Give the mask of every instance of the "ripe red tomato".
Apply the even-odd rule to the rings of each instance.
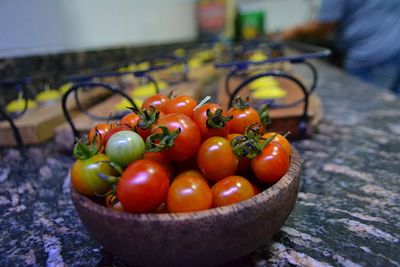
[[[229,109],[228,112],[229,115],[233,116],[232,120],[229,121],[230,133],[244,133],[247,127],[252,124],[256,123],[260,123],[261,119],[257,111],[249,105],[248,101],[239,97],[234,100],[232,108]]]
[[[238,161],[237,173],[240,174],[244,174],[248,173],[251,169],[251,161],[249,158],[240,156],[237,155]],[[228,134],[227,139],[230,143],[235,137],[242,136],[241,134],[232,133],[234,134]]]
[[[175,176],[174,180],[176,180],[180,178],[180,177],[189,176],[197,176],[205,180],[206,180],[201,172],[197,170],[193,169],[188,169],[190,170],[186,170],[181,172],[176,176]]]
[[[179,178],[174,180],[170,187],[168,191],[167,204],[168,210],[171,212],[189,212],[193,211],[204,210],[210,208],[212,204],[212,195],[211,190],[207,182],[201,176],[181,175]]]
[[[254,192],[252,184],[244,178],[240,176],[228,176],[215,184],[212,188],[213,203],[213,207],[217,207],[224,206],[236,203],[250,198],[254,196]]]
[[[167,96],[161,94],[157,94],[145,99],[145,100],[142,105],[142,109],[147,109],[151,106],[162,112],[167,113],[166,109],[167,105],[170,100],[171,99]]]
[[[170,180],[172,180],[174,171],[174,168],[171,161],[161,152],[145,152],[144,155],[144,159],[152,160],[156,162],[157,162],[163,166],[169,175]]]
[[[253,172],[258,179],[263,182],[272,184],[276,182],[288,171],[289,167],[289,156],[283,146],[279,142],[272,141],[264,148],[260,154],[253,158],[251,163]]]
[[[200,169],[207,179],[214,181],[218,181],[228,176],[233,175],[237,172],[238,159],[231,149],[231,145],[225,138],[219,137],[211,137],[202,143],[198,151],[197,156],[197,163]]]
[[[182,96],[178,96],[174,98],[169,101],[166,108],[166,112],[167,114],[174,113],[181,113],[186,115],[191,118],[193,117],[194,108],[197,106],[197,103],[192,97],[183,95]]]
[[[152,129],[156,122],[165,115],[162,111],[157,110],[152,107],[148,108],[150,109],[143,109],[143,110],[139,112],[139,121],[136,128],[137,133],[144,139],[142,140],[146,140],[148,136],[152,134]]]
[[[152,160],[137,160],[129,165],[123,173],[116,189],[117,196],[123,207],[126,211],[134,213],[149,212],[156,209],[166,200],[168,191],[169,181],[168,173],[162,166],[162,165]]]
[[[111,185],[107,182],[99,178],[97,174],[101,173],[106,175],[117,176],[118,174],[116,170],[108,164],[107,165],[106,161],[110,161],[106,155],[102,154],[98,154],[86,159],[80,159],[76,160],[72,167],[71,172],[71,182],[74,188],[80,193],[87,196],[93,196],[96,194],[103,194],[110,190]]]
[[[290,144],[286,138],[280,134],[277,134],[273,140],[281,144],[289,156],[291,155],[291,148]],[[268,139],[276,134],[275,132],[269,132],[262,135],[262,138]]]
[[[137,113],[132,112],[125,115],[125,116],[121,118],[120,123],[120,125],[130,127],[132,129],[134,129],[139,121],[139,117]]]
[[[180,129],[179,135],[175,138],[173,146],[163,152],[170,160],[179,161],[184,161],[190,158],[196,154],[200,145],[201,141],[201,137],[200,132],[198,128],[194,122],[187,116],[183,114],[177,113],[172,113],[166,115],[158,120],[155,126],[164,126],[168,128],[172,132]],[[155,133],[160,133],[161,129],[155,127],[153,131]]]
[[[198,127],[201,133],[203,140],[213,136],[217,136],[226,137],[229,132],[229,128],[228,121],[230,120],[227,114],[220,105],[212,103],[207,103],[194,111],[193,118],[194,121]],[[212,116],[210,118],[207,114],[207,112],[209,112],[208,114]]]
[[[95,137],[96,133],[100,136],[97,136],[96,139],[96,144],[100,144],[100,141],[101,139],[102,147],[104,147],[104,137],[107,132],[112,128],[113,128],[113,125],[108,124],[104,123],[99,123],[90,129],[88,136],[89,143],[92,143]],[[97,133],[96,131],[97,128]]]

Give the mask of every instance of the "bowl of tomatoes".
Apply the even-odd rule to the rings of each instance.
[[[151,97],[143,103],[142,109],[128,114],[116,125],[97,125],[89,133],[88,140],[77,142],[74,149],[76,160],[71,169],[71,197],[80,218],[91,236],[108,251],[131,264],[142,266],[205,266],[224,263],[249,254],[270,239],[286,221],[297,199],[301,168],[299,153],[289,144],[284,135],[267,132],[262,117],[243,100],[238,100],[232,109],[226,111],[215,103],[197,103],[192,97],[182,96],[171,99],[161,95]]]

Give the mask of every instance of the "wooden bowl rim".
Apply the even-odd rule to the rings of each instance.
[[[298,178],[301,168],[301,160],[298,151],[292,146],[291,158],[289,168],[286,174],[275,184],[258,194],[249,199],[230,205],[193,212],[169,213],[132,213],[120,211],[116,211],[96,203],[87,197],[82,195],[75,190],[71,184],[70,188],[71,198],[82,203],[80,205],[96,213],[99,213],[104,216],[111,216],[118,219],[136,221],[178,221],[190,219],[201,219],[212,216],[221,216],[239,212],[242,210],[258,204],[262,203],[271,198],[287,187],[294,179]]]

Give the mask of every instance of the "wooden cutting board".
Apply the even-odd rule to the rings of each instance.
[[[290,131],[289,138],[294,139],[310,136],[323,117],[323,107],[320,99],[316,94],[312,94],[309,98],[309,103],[307,113],[308,117],[307,128],[304,136],[302,135],[299,126],[304,108],[304,104],[303,102],[293,107],[288,108],[272,109],[270,111],[270,115],[272,123],[267,130],[283,133]],[[280,88],[284,89],[288,93],[285,97],[277,101],[281,104],[287,104],[303,98],[303,94],[300,88],[292,82],[283,78],[277,78],[278,83]],[[228,107],[229,97],[225,91],[225,78],[221,78],[219,82],[217,95],[218,103],[225,107]],[[251,90],[245,86],[239,94],[240,96],[245,97],[250,96],[251,105],[256,108],[260,105],[260,101],[255,101],[251,96]],[[241,83],[242,79],[240,78],[232,78],[230,82],[230,88],[236,88]]]
[[[14,121],[20,132],[24,144],[35,144],[40,143],[53,137],[55,127],[64,122],[64,116],[62,110],[60,101],[56,101],[56,102],[39,106],[34,109],[28,111],[22,116],[14,120]],[[83,107],[88,107],[108,96],[109,93],[101,89],[94,89],[86,92],[82,92],[79,98]],[[7,121],[2,121],[0,124],[0,146],[14,146],[17,144],[11,127]],[[76,105],[74,101],[70,101],[67,106],[72,115],[76,114]]]

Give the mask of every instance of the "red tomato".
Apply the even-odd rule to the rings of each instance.
[[[291,148],[290,144],[287,139],[283,136],[279,134],[277,134],[273,140],[281,144],[289,156],[291,155]],[[266,133],[261,137],[267,139],[275,135],[277,133],[271,132],[267,132],[269,133]]]
[[[201,137],[200,132],[198,128],[194,122],[187,116],[183,114],[177,113],[172,113],[166,115],[158,120],[156,125],[161,126],[161,125],[166,127],[172,132],[180,129],[179,135],[175,138],[173,146],[163,152],[169,159],[177,161],[183,161],[189,159],[195,155],[200,145],[201,141]],[[157,128],[152,132],[160,133],[161,129]]]
[[[201,133],[203,140],[213,136],[217,136],[226,137],[229,132],[228,120],[229,121],[227,113],[223,110],[221,106],[213,103],[207,103],[194,111],[193,118],[194,121],[198,127]],[[207,114],[208,109],[212,115],[210,118]],[[218,113],[222,111],[219,115]]]
[[[156,209],[166,200],[168,191],[169,180],[167,171],[158,163],[151,160],[137,160],[129,165],[123,173],[116,189],[117,197],[126,211],[134,213],[149,212]]]
[[[167,103],[166,112],[167,114],[174,113],[181,113],[186,115],[191,118],[193,117],[194,108],[197,106],[197,103],[192,97],[183,95],[182,96],[178,96],[170,100],[168,104]]]
[[[108,141],[112,135],[118,132],[123,131],[132,131],[132,129],[130,127],[126,126],[118,126],[111,129],[104,135],[103,142],[103,146],[105,147]]]
[[[88,136],[88,139],[90,143],[92,143],[96,134],[96,128],[97,130],[97,134],[101,135],[99,136],[97,136],[96,139],[97,140],[96,143],[99,144],[101,139],[102,145],[104,148],[104,137],[107,132],[112,128],[113,128],[113,125],[108,124],[104,123],[99,123],[90,129]]]
[[[139,121],[139,115],[133,112],[128,114],[127,114],[123,117],[122,117],[120,121],[120,125],[130,127],[132,129],[134,129]]]
[[[213,203],[213,207],[218,207],[233,204],[250,198],[254,196],[254,192],[252,184],[244,178],[240,176],[228,176],[215,184],[212,188]]]
[[[168,190],[167,205],[169,212],[188,212],[193,211],[204,210],[210,208],[212,204],[212,195],[211,190],[207,182],[203,178],[199,176],[181,175],[179,179],[175,179]]]
[[[232,150],[229,142],[225,138],[219,137],[211,137],[202,143],[198,151],[197,158],[197,163],[200,169],[207,179],[214,181],[218,181],[228,176],[233,175],[237,172],[238,159]]]
[[[244,133],[247,127],[252,124],[256,123],[260,123],[261,119],[257,111],[248,104],[248,99],[244,100],[239,97],[234,100],[232,104],[232,108],[228,109],[228,114],[234,117],[229,121],[230,133],[240,133],[240,134]]]
[[[157,94],[145,99],[145,100],[142,105],[142,109],[147,109],[151,106],[162,112],[167,113],[166,110],[167,105],[170,100],[169,97],[166,96],[161,94]]]
[[[139,120],[138,124],[136,128],[137,133],[144,139],[142,140],[146,140],[148,136],[152,134],[152,129],[158,120],[159,119],[166,115],[161,111],[156,110],[150,107],[149,109],[145,109],[140,112],[139,115]]]
[[[246,157],[238,156],[237,154],[238,162],[237,173],[241,174],[245,174],[249,172],[251,169],[251,159],[250,159]],[[237,134],[233,133],[234,134],[228,134],[227,139],[230,143],[235,137],[242,136],[241,134]]]
[[[169,175],[170,180],[172,180],[174,171],[174,168],[170,160],[161,152],[145,152],[144,157],[144,159],[152,160],[162,165],[168,173]]]
[[[181,178],[179,177],[190,176],[197,176],[205,180],[205,179],[200,171],[193,169],[188,169],[190,170],[186,170],[181,172],[176,176],[175,176],[174,180]]]
[[[271,184],[276,182],[288,171],[289,167],[289,156],[283,146],[279,142],[272,141],[265,147],[259,155],[252,159],[252,169],[255,175],[260,181]]]

